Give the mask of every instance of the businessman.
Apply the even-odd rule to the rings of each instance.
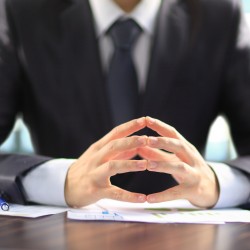
[[[4,141],[13,126],[16,116],[21,114],[30,132],[36,153],[30,156],[10,154],[0,155],[0,190],[3,196],[17,203],[32,202],[77,207],[86,205],[103,198],[108,198],[133,202],[157,202],[183,198],[200,207],[233,206],[249,203],[250,191],[249,177],[250,165],[250,36],[241,11],[240,1],[236,0],[153,0],[0,0],[0,142]],[[235,160],[224,163],[207,163],[202,156],[209,127],[218,114],[223,114],[229,122],[238,155]]]

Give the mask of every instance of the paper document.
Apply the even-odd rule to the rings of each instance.
[[[202,210],[192,206],[189,202],[182,200],[152,204],[146,203],[141,204],[122,202],[105,199],[94,204],[78,209],[73,209],[65,207],[46,206],[38,205],[26,205],[10,204],[10,208],[9,211],[4,211],[0,210],[0,215],[11,216],[34,218],[65,212],[67,211],[67,217],[70,219],[88,221],[88,220],[95,221],[95,220],[102,221],[122,221],[156,223],[195,223],[218,224],[222,224],[228,222],[250,222],[250,211],[239,209],[220,209]]]
[[[10,204],[10,206],[9,211],[4,211],[0,209],[0,215],[11,216],[22,217],[33,218],[60,213],[67,211],[70,208],[64,207],[47,206],[37,205],[24,205],[14,204]]]
[[[67,216],[69,219],[80,220],[89,220],[93,221],[97,220],[102,221],[121,221],[155,223],[190,223],[223,224],[227,222],[250,222],[250,211],[239,209],[220,209],[202,210],[195,207],[186,201],[180,201],[168,202],[153,204],[146,203],[142,204],[136,204],[106,200],[102,200],[94,204],[80,209],[75,209],[67,211]]]

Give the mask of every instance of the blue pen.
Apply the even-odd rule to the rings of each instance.
[[[3,211],[8,211],[9,209],[9,205],[4,199],[0,197],[0,206]]]

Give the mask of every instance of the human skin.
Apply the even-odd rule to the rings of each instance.
[[[141,0],[113,0],[118,6],[126,12],[131,12]]]
[[[108,198],[122,201],[135,202],[160,202],[178,199],[186,199],[196,206],[208,208],[215,205],[219,196],[219,187],[217,179],[214,173],[193,145],[188,142],[182,135],[172,127],[156,119],[149,117],[142,117],[142,118],[128,122],[117,127],[97,142],[92,145],[70,168],[66,177],[65,192],[65,200],[69,206],[78,207],[90,204],[104,198]],[[129,192],[112,185],[110,181],[110,177],[117,174],[136,171],[145,171],[146,169],[153,172],[158,172],[171,174],[179,184],[174,187],[158,193],[147,195]],[[113,0],[118,6],[126,12],[131,12],[141,0]],[[134,136],[130,135],[144,128],[147,127],[157,132],[160,137]],[[136,155],[140,155],[143,160],[131,160]],[[162,149],[172,153],[165,153]]]
[[[110,181],[110,177],[117,174],[134,171],[145,171],[147,167],[147,160],[130,160],[137,154],[138,148],[145,146],[147,143],[147,136],[129,136],[132,134],[146,127],[146,120],[144,116],[142,118],[131,121],[116,127],[101,139],[89,147],[75,163],[70,166],[66,179],[65,190],[65,198],[68,205],[74,207],[80,207],[95,202],[100,199],[104,198],[108,198],[122,201],[137,202],[146,202],[146,195],[133,193],[124,190],[112,185]]]
[[[81,207],[95,202],[103,198],[108,198],[116,200],[138,203],[147,201],[151,203],[156,202],[160,202],[178,199],[187,199],[193,204],[199,207],[209,208],[215,205],[219,196],[219,189],[217,179],[214,173],[193,145],[191,144],[180,134],[172,127],[156,119],[149,117],[143,117],[117,126],[101,139],[89,147],[75,163],[70,166],[66,179],[65,190],[65,199],[68,205],[72,207]],[[146,169],[150,171],[170,174],[175,178],[179,185],[158,193],[147,195],[129,192],[111,184],[110,177],[117,174],[136,171],[145,171]],[[158,132],[159,137],[136,136],[129,136],[146,127]],[[140,155],[143,160],[131,160],[136,155]],[[166,153],[160,149],[163,149],[172,153]]]
[[[157,137],[149,137],[147,141],[147,147],[138,148],[138,153],[143,158],[148,160],[147,170],[151,171],[171,174],[175,178],[179,185],[161,192],[154,194],[147,195],[147,201],[152,203],[155,202],[160,202],[178,199],[186,199],[196,206],[200,207],[209,208],[214,206],[218,200],[219,196],[219,187],[217,178],[212,170],[205,161],[196,148],[181,135],[176,129],[161,121],[150,117],[146,117],[146,126],[155,131],[161,136]],[[165,152],[167,151],[172,153],[170,154]],[[166,151],[159,150],[161,149]]]

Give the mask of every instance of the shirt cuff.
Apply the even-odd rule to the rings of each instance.
[[[23,177],[21,181],[24,189],[25,196],[28,201],[43,204],[61,206],[67,206],[65,199],[64,192],[65,182],[67,173],[70,166],[76,160],[70,159],[56,159],[45,162],[45,163],[40,165],[27,173],[27,175]]]
[[[241,205],[248,202],[249,197],[250,193],[250,181],[248,177],[241,171],[237,169],[231,167],[223,163],[208,162],[210,163],[207,163],[211,166],[215,173],[217,177],[219,183],[220,191],[220,195],[217,204],[213,207],[216,208],[233,207]]]

